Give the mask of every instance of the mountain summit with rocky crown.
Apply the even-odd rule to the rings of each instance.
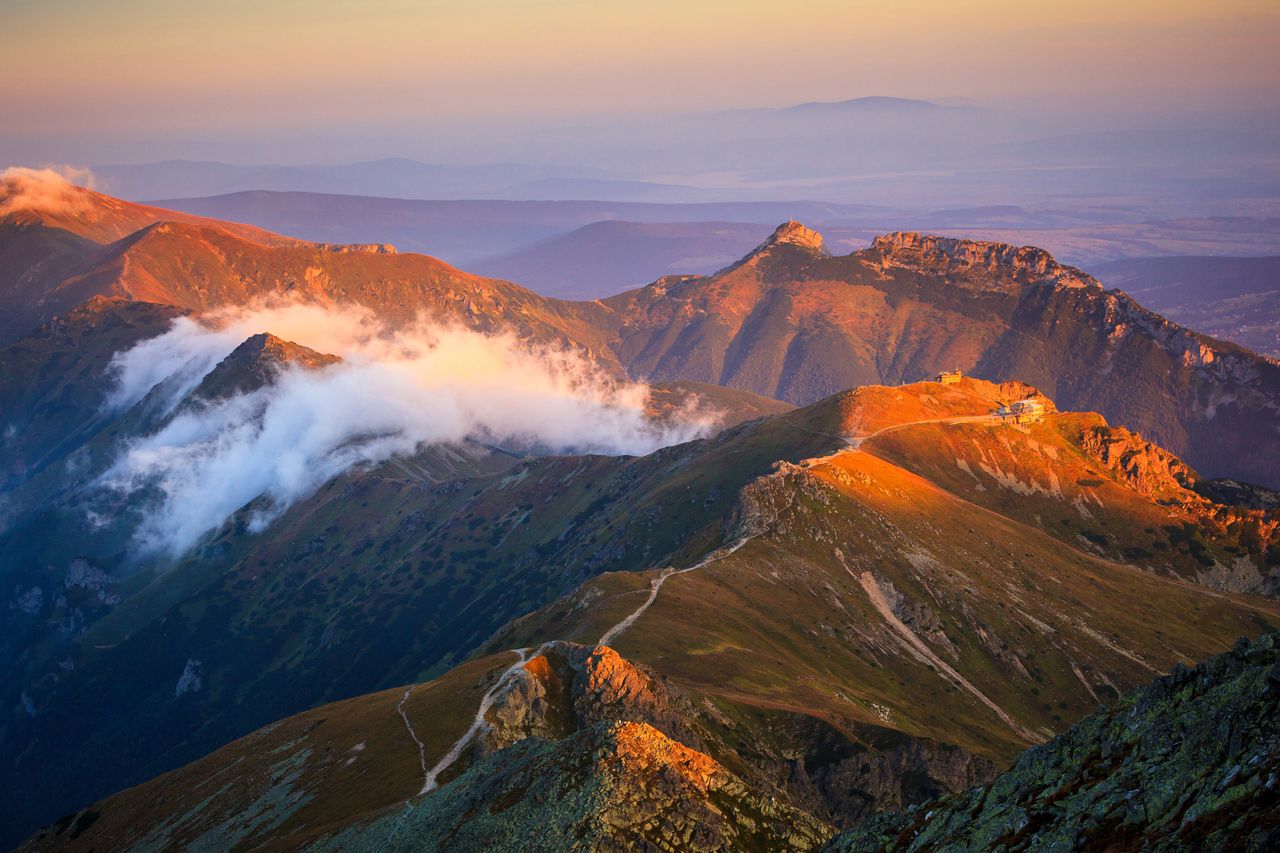
[[[820,234],[790,221],[743,260],[712,275],[673,278],[602,301],[617,314],[617,338],[611,346],[632,376],[657,380],[688,379],[735,387],[802,405],[846,386],[909,382],[955,368],[993,380],[1026,380],[1070,408],[1095,410],[1179,454],[1204,474],[1280,486],[1280,434],[1274,429],[1274,413],[1280,410],[1280,366],[1239,346],[1197,334],[1148,311],[1121,291],[1108,291],[1080,269],[1061,264],[1043,249],[902,232],[878,236],[869,247],[843,256],[825,254]]]
[[[779,226],[760,248],[764,248],[784,244],[797,246],[814,251],[825,252],[824,237],[817,231],[809,228],[794,220],[789,220]]]

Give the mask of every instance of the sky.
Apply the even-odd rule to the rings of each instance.
[[[189,156],[216,142],[229,160],[303,162],[339,154],[323,140],[343,138],[342,153],[380,156],[415,152],[378,150],[380,139],[444,132],[459,126],[503,127],[672,114],[881,95],[929,99],[964,98],[981,104],[1108,113],[1250,109],[1280,101],[1280,4],[1270,0],[1225,0],[1213,4],[1183,0],[1081,0],[1032,3],[1010,0],[902,0],[896,3],[824,0],[798,4],[744,0],[388,0],[221,0],[215,3],[180,0],[0,0],[0,109],[8,118],[0,135],[0,156],[12,162],[113,157]]]

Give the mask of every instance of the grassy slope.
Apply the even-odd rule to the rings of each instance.
[[[766,422],[642,458],[570,457],[517,460],[496,455],[450,464],[448,448],[339,478],[288,511],[263,537],[246,534],[248,509],[198,552],[168,571],[143,574],[113,593],[129,596],[124,606],[95,610],[86,631],[25,662],[9,684],[15,707],[26,690],[39,716],[17,715],[2,735],[22,757],[8,779],[14,796],[34,808],[48,799],[61,811],[179,764],[273,720],[315,705],[445,672],[508,620],[546,603],[602,570],[632,570],[702,552],[722,538],[721,521],[738,489],[782,457],[799,459],[837,440]],[[88,538],[63,525],[68,534],[40,540],[38,528],[18,532],[34,538],[20,545],[56,569],[78,554],[108,566],[121,541]],[[177,698],[174,686],[190,659],[204,666],[204,690]],[[30,782],[34,766],[58,768]],[[715,469],[707,478],[703,460]]]
[[[1004,761],[1028,743],[974,696],[907,652],[876,611],[860,579],[864,571],[902,595],[901,616],[933,651],[1018,722],[1042,737],[1174,663],[1198,660],[1241,634],[1252,634],[1276,623],[1280,609],[1263,599],[1228,595],[1100,557],[1090,543],[1035,524],[1032,511],[1001,514],[877,456],[888,446],[920,450],[919,468],[959,447],[988,459],[1013,430],[965,423],[916,425],[868,441],[865,452],[843,452],[768,476],[747,490],[746,529],[762,525],[762,532],[729,557],[667,580],[655,602],[615,644],[626,655],[655,666],[688,686],[737,704],[798,710],[844,724],[884,722],[912,734],[941,738]],[[858,433],[901,421],[980,414],[1014,389],[967,381],[963,387],[917,386],[901,389],[862,389],[796,413],[819,423],[853,425]],[[564,600],[515,623],[487,647],[525,645],[552,635],[591,643],[646,599],[650,584],[631,574],[600,576]],[[1107,523],[1120,527],[1127,511],[1142,525],[1171,510],[1109,478]],[[1036,476],[1064,480],[1081,461],[1045,452]],[[1038,429],[1061,438],[1080,416],[1060,414]],[[1074,512],[1069,496],[1052,498],[1057,517]]]
[[[1176,662],[1191,662],[1280,621],[1280,607],[1264,599],[1227,594],[1111,561],[1070,546],[1055,534],[967,500],[877,455],[877,441],[941,434],[947,441],[999,447],[998,433],[968,424],[921,424],[882,434],[863,450],[831,453],[833,435],[892,425],[897,405],[901,421],[979,415],[1012,389],[980,383],[864,390],[743,428],[701,447],[696,463],[677,464],[675,450],[650,462],[675,495],[686,494],[706,477],[803,437],[815,455],[791,454],[792,461],[755,479],[708,519],[729,511],[725,525],[707,528],[705,544],[673,556],[676,565],[689,565],[699,551],[742,533],[751,536],[740,549],[690,572],[668,578],[652,606],[613,644],[629,658],[652,665],[683,688],[713,701],[732,762],[765,760],[776,747],[783,714],[818,718],[856,740],[871,725],[947,741],[1002,762]],[[352,718],[354,729],[338,738],[298,740],[263,731],[182,772],[205,774],[267,752],[259,743],[289,744],[270,762],[282,779],[299,768],[285,760],[306,748],[305,767],[289,785],[316,797],[269,834],[310,831],[410,798],[420,777],[417,752],[388,711],[403,693],[385,691],[285,721]],[[413,692],[405,706],[425,744],[428,767],[466,728],[480,688],[512,659],[499,651],[556,637],[591,643],[644,601],[656,572],[603,573],[560,600],[514,622],[486,644],[496,655],[480,658]],[[340,793],[364,784],[326,771],[329,753],[346,760],[353,741],[391,735],[382,772],[396,783],[344,804]],[[870,580],[933,657],[922,659],[894,631],[867,592]],[[215,798],[210,818],[240,813],[270,799],[258,794]],[[127,816],[147,798],[125,794],[108,816],[122,826],[152,820]],[[941,660],[1015,721],[1012,726],[935,664]],[[448,701],[447,709],[428,716],[424,706]],[[636,504],[615,509],[635,518]],[[147,814],[173,815],[167,805]]]
[[[1109,427],[1097,414],[1051,414],[1044,422],[1018,427],[987,424],[925,425],[888,433],[870,440],[863,449],[920,475],[957,496],[1046,531],[1073,548],[1143,567],[1151,571],[1239,591],[1259,592],[1268,587],[1262,576],[1277,571],[1278,521],[1274,513],[1219,505],[1200,496],[1191,487],[1199,475],[1156,447],[1123,430]],[[1089,448],[1099,438],[1117,441],[1110,466]]]

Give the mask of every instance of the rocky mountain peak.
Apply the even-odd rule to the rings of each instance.
[[[783,247],[794,247],[813,255],[828,255],[822,235],[798,222],[791,220],[778,226],[768,238],[739,261],[720,271],[717,275],[737,269],[758,267],[764,262],[776,259],[787,253],[779,252]]]
[[[825,251],[824,239],[818,231],[811,229],[796,221],[790,220],[778,226],[770,237],[759,247],[756,251],[779,245],[793,245],[818,252]]]
[[[321,353],[299,344],[284,340],[269,333],[259,333],[248,338],[238,346],[205,377],[194,393],[194,397],[204,400],[213,400],[251,391],[271,383],[281,369],[291,366],[297,366],[307,369],[318,369],[340,362],[340,358],[331,354]]]
[[[282,339],[270,333],[258,333],[248,338],[234,349],[224,362],[230,364],[238,363],[244,364],[262,361],[269,361],[278,365],[295,364],[309,368],[321,367],[341,361],[337,356],[318,352],[308,347]]]

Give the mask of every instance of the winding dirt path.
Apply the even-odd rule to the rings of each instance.
[[[477,735],[489,725],[485,718],[486,713],[505,687],[509,684],[529,659],[540,653],[546,644],[534,650],[527,648],[513,650],[519,659],[500,675],[498,679],[483,696],[476,714],[470,727],[453,745],[431,770],[426,772],[425,781],[419,795],[429,793],[437,788],[439,775],[456,761]]]
[[[425,755],[425,746],[416,733],[409,719],[405,710],[405,704],[416,686],[416,684],[406,689],[396,707],[397,711],[402,718],[410,736],[417,746],[419,757],[419,761],[425,778],[429,779]]]
[[[987,415],[959,416],[926,419],[890,425],[868,434],[856,436],[845,436],[849,449],[859,450],[863,442],[889,432],[914,426],[937,423],[953,424],[970,423],[998,423],[999,419],[995,415],[985,414]]]
[[[738,550],[750,537],[744,537],[731,545],[714,551],[698,563],[683,569],[664,568],[658,576],[651,581],[651,589],[649,597],[633,612],[605,632],[596,645],[608,645],[631,626],[655,601],[662,586],[669,577],[690,572],[703,567],[716,560],[722,559]]]

